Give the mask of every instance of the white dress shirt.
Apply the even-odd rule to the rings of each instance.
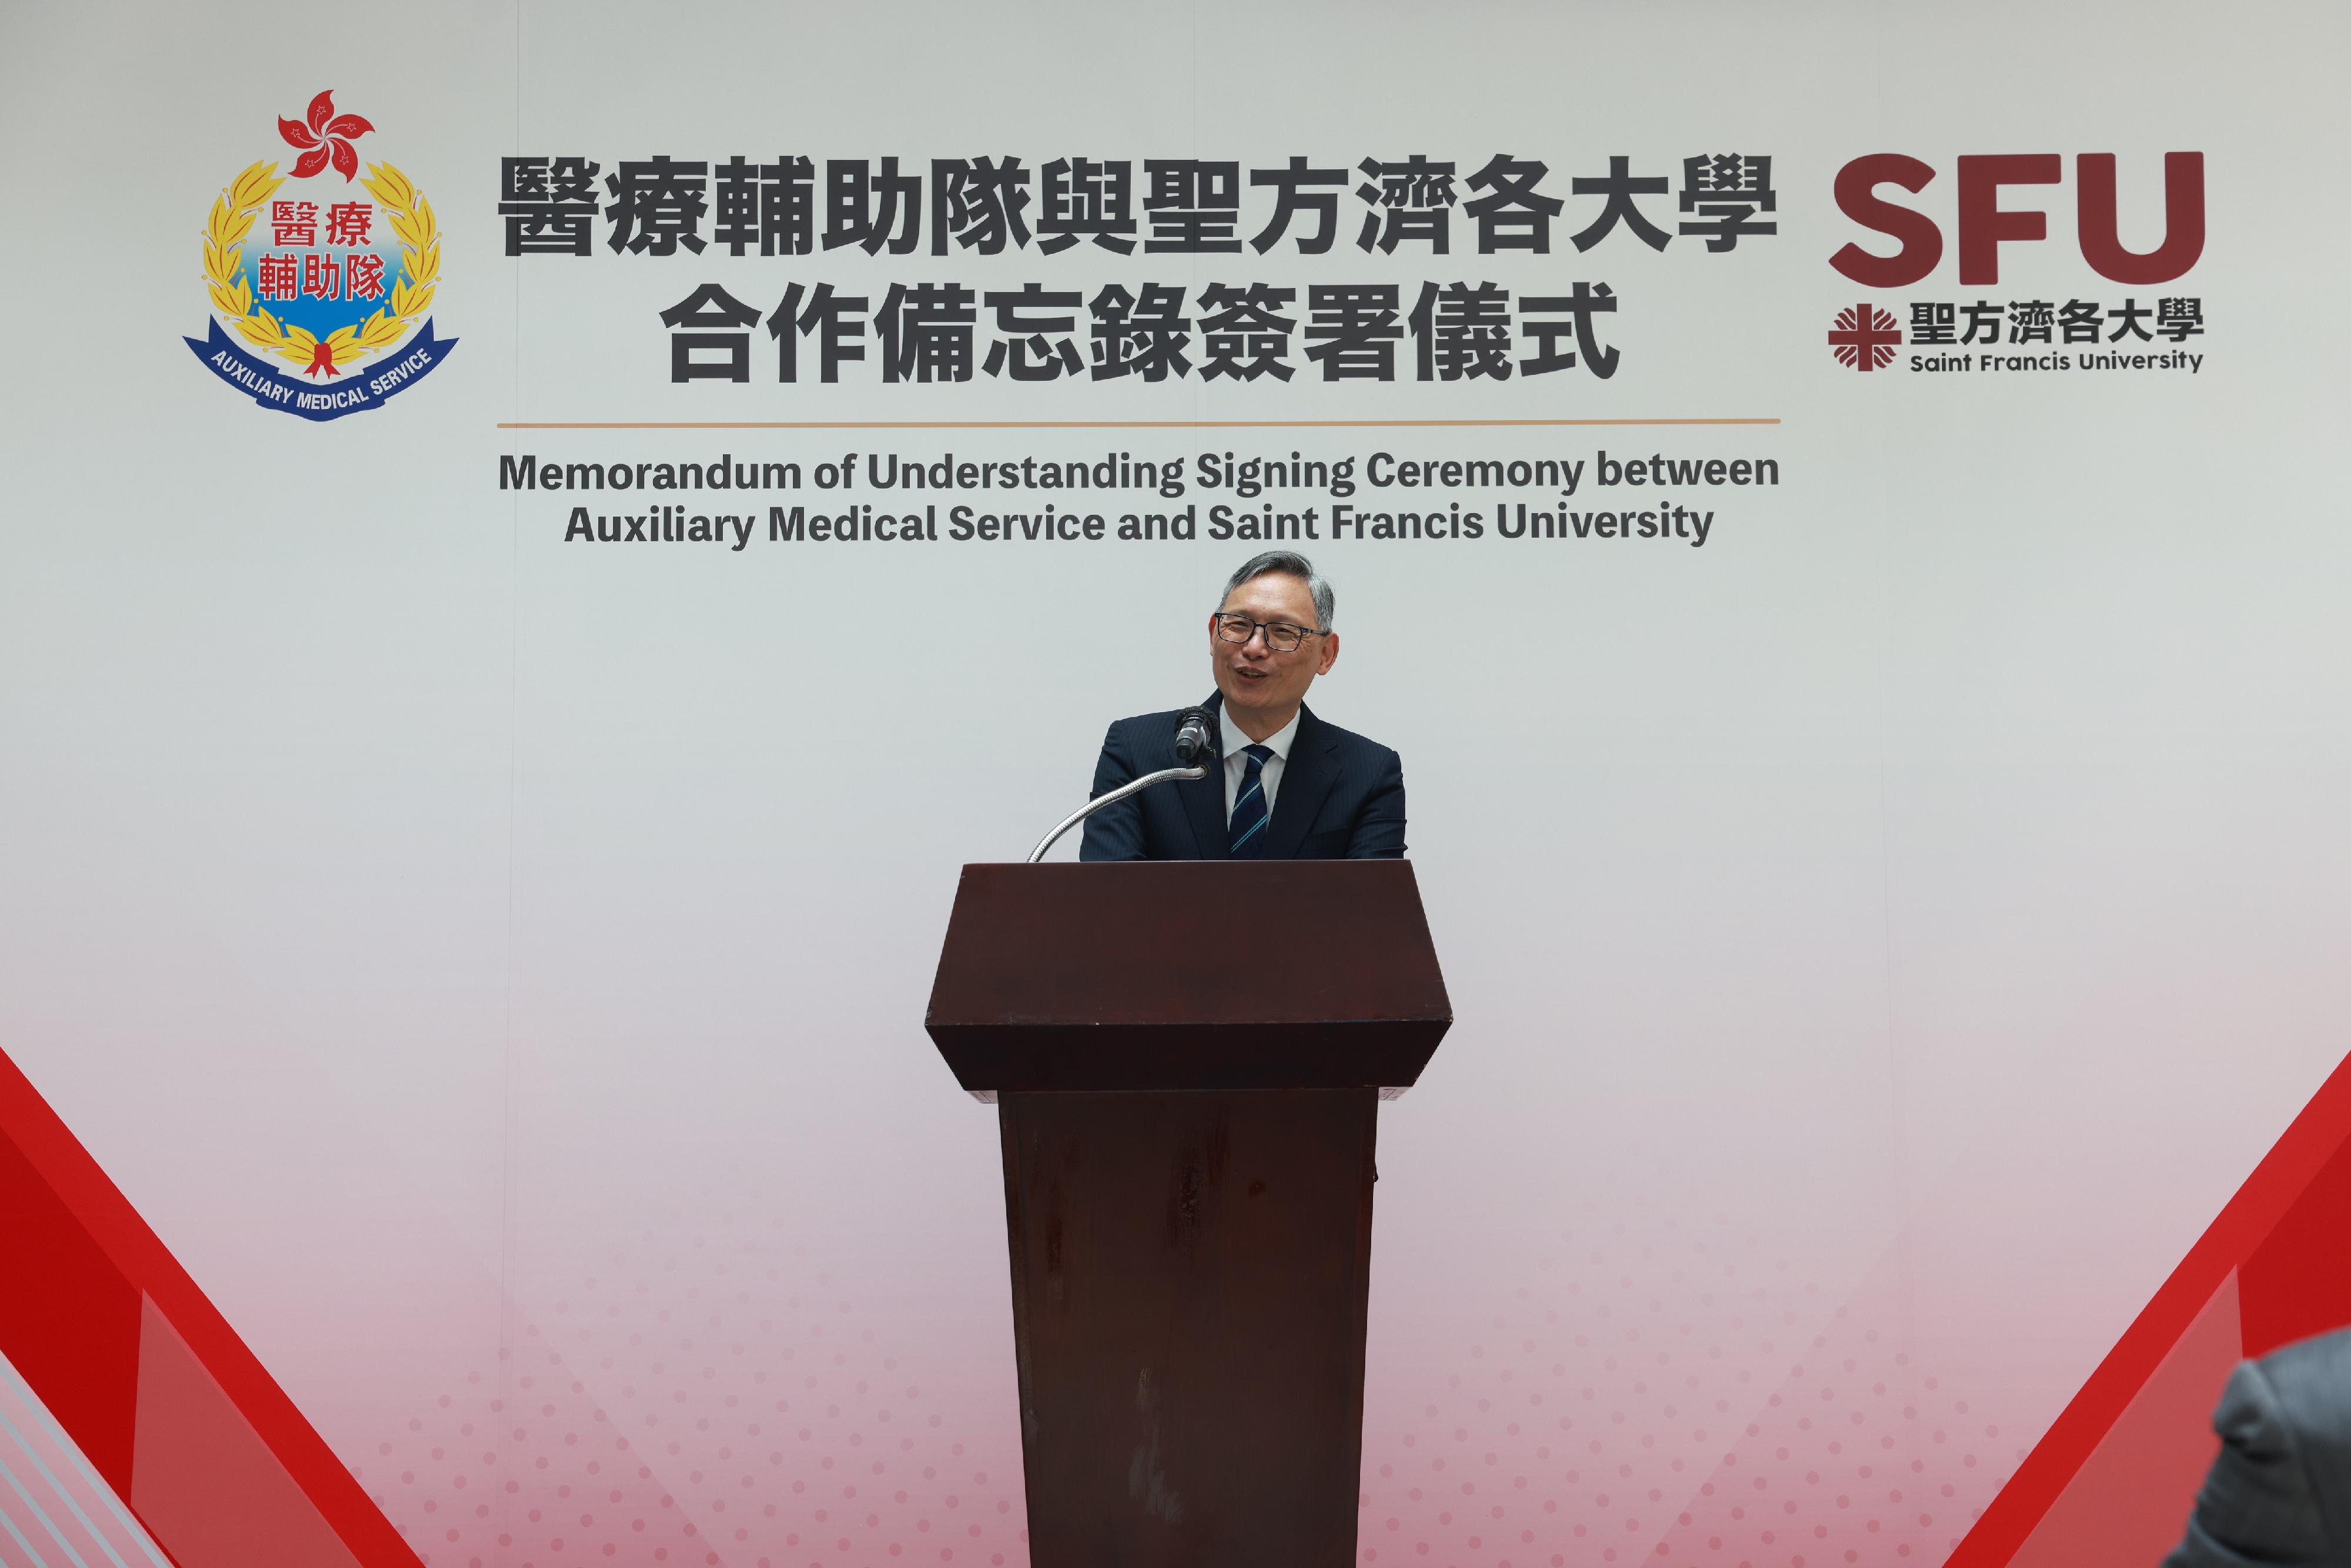
[[[1228,822],[1229,822],[1250,761],[1242,749],[1251,744],[1264,744],[1273,754],[1261,765],[1260,780],[1270,821],[1287,757],[1299,726],[1298,713],[1280,730],[1261,743],[1256,743],[1231,720],[1220,705],[1218,711]]]

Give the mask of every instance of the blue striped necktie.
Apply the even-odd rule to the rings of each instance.
[[[1253,743],[1242,749],[1249,762],[1230,818],[1228,852],[1230,858],[1238,860],[1259,858],[1263,848],[1269,814],[1262,778],[1263,764],[1273,756],[1270,747]]]

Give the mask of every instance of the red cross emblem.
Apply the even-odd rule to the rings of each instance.
[[[1847,308],[1838,314],[1827,338],[1839,362],[1865,372],[1884,368],[1894,361],[1894,348],[1904,340],[1892,314],[1864,303]]]

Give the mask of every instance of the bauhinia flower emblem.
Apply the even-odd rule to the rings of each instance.
[[[456,340],[436,337],[430,317],[440,279],[442,236],[433,206],[407,174],[389,162],[365,158],[355,144],[379,129],[367,119],[338,112],[333,92],[321,91],[309,100],[302,120],[277,118],[278,137],[299,154],[289,172],[285,157],[266,155],[248,163],[214,199],[202,231],[203,273],[213,318],[204,337],[183,340],[208,371],[265,409],[319,423],[372,408],[414,386],[446,358]],[[317,184],[331,168],[358,188],[345,200]]]
[[[357,115],[336,115],[330,89],[316,95],[307,110],[307,123],[281,117],[277,122],[281,137],[292,147],[302,150],[292,169],[293,176],[304,179],[317,174],[329,163],[349,182],[355,177],[359,165],[352,141],[374,129],[370,121]]]

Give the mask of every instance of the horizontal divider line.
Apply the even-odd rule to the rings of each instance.
[[[1582,426],[1747,426],[1781,424],[1779,417],[1685,418],[1310,420],[943,421],[674,422],[498,422],[496,428],[509,430],[1011,430],[1032,429],[1444,428],[1570,427]]]

